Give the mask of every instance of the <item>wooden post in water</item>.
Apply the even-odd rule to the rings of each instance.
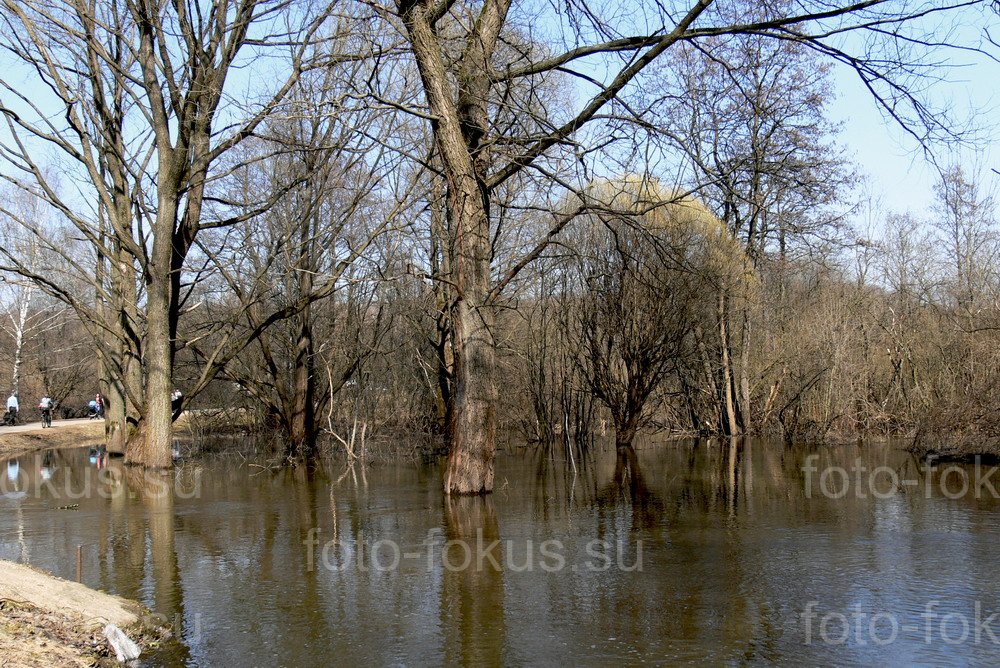
[[[76,579],[78,583],[82,582],[82,545],[77,545],[76,575]]]

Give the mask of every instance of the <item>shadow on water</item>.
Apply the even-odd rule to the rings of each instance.
[[[970,484],[977,474],[973,467],[932,468],[892,447],[855,445],[815,450],[750,439],[643,442],[630,449],[595,448],[571,464],[557,452],[527,449],[498,458],[497,492],[489,498],[442,498],[440,462],[354,466],[327,460],[314,467],[270,468],[263,462],[234,463],[233,458],[190,460],[168,474],[146,474],[81,449],[46,452],[10,460],[0,480],[0,555],[74,579],[76,546],[82,546],[84,583],[142,602],[173,628],[181,643],[150,658],[150,665],[327,665],[332,656],[339,663],[505,665],[544,663],[701,662],[879,663],[948,662],[955,647],[904,631],[932,601],[941,614],[970,614],[978,600],[989,613],[1000,611],[1000,576],[992,566],[1000,527],[996,494],[961,492],[962,475]],[[885,646],[851,635],[838,645],[815,641],[817,619],[803,617],[810,608],[821,614],[889,614],[900,623],[899,637]],[[976,664],[1000,661],[997,645],[962,646],[962,656]]]

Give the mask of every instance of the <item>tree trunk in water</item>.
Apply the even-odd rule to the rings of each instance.
[[[725,290],[719,293],[718,304],[718,315],[720,326],[721,363],[722,380],[720,389],[723,393],[723,404],[725,421],[723,425],[723,434],[730,435],[738,433],[738,427],[734,402],[733,391],[732,372],[729,353],[729,342],[727,312]]]
[[[749,432],[751,428],[751,402],[749,376],[749,361],[751,346],[751,328],[749,304],[745,304],[742,310],[743,315],[739,372],[739,401],[744,433]]]
[[[498,396],[495,381],[495,346],[492,334],[493,316],[489,306],[475,307],[464,299],[460,299],[455,312],[456,357],[455,366],[457,374],[455,401],[455,427],[447,465],[445,488],[446,494],[478,494],[489,493],[493,490],[496,422],[495,408]]]
[[[315,396],[316,388],[312,309],[307,303],[298,316],[299,331],[298,331],[292,384],[292,410],[289,434],[290,439],[286,454],[289,459],[310,459],[315,455],[317,438]],[[297,277],[297,293],[301,297],[311,294],[314,287],[313,278],[317,270],[316,245],[320,223],[317,214],[312,213],[300,222],[299,233],[298,264],[301,269]],[[306,165],[312,173],[317,167],[315,154],[306,157]]]
[[[111,249],[109,254],[99,253],[97,260],[97,283],[105,287],[106,293],[97,295],[102,321],[106,323],[104,352],[107,357],[100,358],[99,390],[102,396],[105,419],[105,439],[109,453],[123,455],[140,418],[141,410],[135,401],[143,396],[143,386],[138,317],[139,306],[134,257],[123,247],[122,237],[131,238],[133,229],[130,172],[123,162],[125,151],[124,118],[119,110],[107,127],[110,150],[105,151],[109,174],[114,185],[111,203],[101,229],[101,247]],[[116,96],[122,94],[120,80],[115,77]]]
[[[490,59],[509,5],[506,1],[487,5],[460,61],[458,100],[454,97],[453,79],[445,62],[446,51],[434,29],[436,7],[425,1],[398,3],[404,20],[433,122],[434,140],[446,180],[453,239],[452,272],[455,302],[452,318],[452,338],[455,372],[455,429],[444,482],[445,494],[479,494],[492,492],[496,431],[496,358],[493,307],[487,302],[491,291],[490,268],[492,257],[488,192],[483,179],[486,160],[480,143],[488,128],[487,111]]]
[[[130,259],[118,245],[114,243],[115,251],[108,265],[108,302],[101,301],[102,320],[108,324],[109,330],[105,332],[104,350],[108,358],[100,357],[99,362],[99,389],[104,400],[103,405],[105,416],[105,438],[109,454],[124,454],[140,412],[130,398],[142,396],[141,364],[134,349],[133,335],[136,319],[136,294],[134,276],[127,273],[130,269]],[[105,264],[99,260],[98,270],[99,280],[103,282]]]
[[[295,363],[292,419],[290,433],[290,441],[287,454],[291,458],[311,458],[315,453],[316,443],[315,398],[315,381],[312,332],[310,318],[310,310],[307,306],[301,315],[301,325],[298,338]]]
[[[618,431],[617,428],[615,433],[616,443],[616,449],[620,451],[631,448],[634,440],[635,434],[634,432],[630,433],[627,431]]]
[[[119,383],[112,379],[100,382],[101,392],[104,399],[105,421],[105,439],[108,453],[122,456],[125,452],[128,434],[127,425],[127,416],[124,393]]]
[[[126,462],[151,468],[169,468],[172,464],[172,409],[171,404],[172,382],[172,351],[170,317],[170,296],[171,284],[168,276],[155,276],[159,267],[153,266],[149,272],[154,275],[147,285],[147,331],[145,357],[146,367],[145,404],[144,419],[139,439],[129,445],[126,455]]]
[[[98,385],[103,401],[105,428],[105,440],[108,453],[122,456],[125,452],[127,437],[126,421],[127,417],[125,391],[121,380],[118,374],[111,370],[103,358],[99,358],[98,363],[99,380]],[[109,340],[106,345],[113,358],[112,364],[121,364],[121,346],[118,340]]]
[[[620,451],[624,449],[630,449],[638,430],[639,414],[639,410],[633,410],[626,419],[615,419],[615,429],[616,449]]]

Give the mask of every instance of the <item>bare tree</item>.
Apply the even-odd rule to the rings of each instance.
[[[34,273],[13,253],[6,253],[8,267],[30,277],[73,306],[92,327],[104,364],[122,383],[122,389],[138,412],[138,431],[126,454],[130,462],[153,467],[170,467],[172,373],[185,259],[202,230],[234,224],[241,219],[203,221],[206,192],[212,180],[224,176],[213,170],[221,157],[252,135],[275,110],[318,52],[314,47],[329,12],[328,5],[293,7],[281,2],[245,0],[234,5],[218,0],[206,9],[194,1],[161,6],[140,1],[120,0],[113,2],[3,2],[2,49],[27,67],[46,99],[31,98],[10,80],[4,79],[2,109],[9,133],[2,154],[20,176],[7,177],[20,188],[36,187],[86,241],[98,265],[107,260],[110,278],[98,271],[94,281],[101,308],[70,295],[58,282]],[[259,101],[231,96],[233,70],[264,55],[277,55],[273,83]],[[85,207],[54,185],[37,158],[39,145],[47,145],[63,154]],[[49,242],[49,252],[70,260],[56,244]],[[20,221],[42,239],[45,235],[30,221]],[[141,366],[123,362],[130,355],[141,357]],[[266,207],[276,194],[270,192],[259,204]],[[77,261],[80,276],[92,275]],[[105,333],[123,346],[110,345]]]
[[[571,48],[535,45],[516,38],[517,28],[538,22],[537,7],[520,9],[508,0],[488,0],[481,4],[438,2],[434,0],[397,0],[391,21],[398,18],[421,76],[427,109],[418,111],[429,120],[445,178],[453,248],[451,279],[455,292],[451,323],[455,355],[456,423],[445,481],[446,493],[483,493],[492,490],[497,397],[495,303],[500,293],[566,224],[566,219],[554,218],[547,234],[498,276],[494,274],[494,244],[498,221],[494,204],[511,180],[531,172],[569,186],[565,164],[613,155],[613,138],[629,136],[627,125],[644,121],[619,97],[655,60],[676,44],[716,37],[749,33],[778,40],[793,40],[856,69],[885,110],[904,122],[914,121],[931,133],[941,131],[941,121],[906,87],[916,70],[908,66],[913,45],[933,46],[933,38],[908,34],[908,26],[929,15],[945,16],[969,5],[962,3],[915,9],[903,4],[879,1],[856,3],[799,2],[788,8],[771,7],[754,21],[730,20],[725,12],[714,12],[711,0],[662,5],[641,15],[635,24],[611,20],[584,3],[570,3],[560,15],[549,17],[552,25],[565,28],[562,38]],[[594,87],[579,97],[584,101],[536,110],[508,93],[511,82],[544,80],[560,72]],[[864,31],[869,38],[861,53],[848,53],[841,36],[852,31]],[[497,119],[513,115],[520,123],[497,123]],[[602,79],[591,72],[607,72]]]
[[[290,459],[310,458],[316,449],[318,403],[327,401],[330,392],[318,392],[326,373],[317,366],[317,345],[328,348],[325,338],[335,330],[337,298],[345,295],[361,304],[377,290],[358,290],[359,283],[377,284],[379,266],[387,268],[393,259],[380,241],[384,232],[400,228],[411,214],[419,193],[422,169],[404,159],[407,139],[406,117],[369,104],[353,88],[373,75],[374,62],[357,60],[305,74],[295,86],[279,114],[263,124],[257,140],[246,145],[247,155],[237,156],[238,167],[217,200],[228,202],[254,202],[254,191],[286,193],[265,211],[250,206],[246,225],[214,231],[197,246],[234,301],[217,305],[211,318],[202,318],[198,327],[183,333],[184,346],[209,368],[221,369],[220,361],[235,363],[244,350],[228,343],[226,355],[213,354],[224,332],[240,345],[256,339],[258,355],[239,361],[226,373],[272,410],[288,440],[286,453]],[[359,362],[357,358],[335,373],[341,384],[347,381]],[[274,313],[288,313],[287,324],[260,329]]]
[[[935,188],[935,202],[932,210],[933,222],[943,247],[952,285],[953,301],[971,316],[979,306],[990,282],[990,275],[1000,249],[1000,237],[997,233],[993,198],[981,188],[980,181],[969,175],[958,165],[945,170]]]
[[[649,113],[659,120],[651,133],[653,141],[665,141],[667,149],[691,165],[690,181],[744,246],[751,271],[780,273],[791,255],[807,253],[817,244],[827,244],[844,236],[844,207],[835,206],[849,195],[851,173],[834,138],[837,130],[826,118],[826,109],[833,98],[829,77],[832,63],[801,42],[768,39],[755,33],[693,41],[674,50],[662,69],[663,90],[646,93]],[[753,414],[751,358],[756,347],[752,338],[752,301],[740,295],[725,295],[718,310],[717,336],[705,339],[705,348],[712,351],[717,374],[719,429],[728,435],[756,429],[760,424]],[[763,18],[769,9],[747,6],[726,9],[747,23]]]
[[[639,430],[648,425],[653,415],[651,408],[670,375],[675,375],[694,352],[692,337],[695,327],[712,313],[712,305],[732,284],[741,280],[743,253],[720,221],[696,201],[666,192],[653,180],[632,178],[595,185],[588,193],[595,202],[603,202],[603,210],[582,216],[575,224],[568,243],[579,255],[570,265],[570,301],[564,314],[577,365],[586,385],[611,413],[618,448],[629,447]]]

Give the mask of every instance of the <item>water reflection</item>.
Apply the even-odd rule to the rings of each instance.
[[[855,445],[811,450],[746,439],[720,441],[697,440],[594,450],[571,464],[559,452],[530,450],[498,459],[498,490],[492,497],[442,499],[438,465],[345,466],[337,461],[290,469],[232,460],[188,461],[170,474],[148,475],[82,449],[41,453],[9,461],[0,492],[0,554],[74,579],[76,547],[83,546],[85,583],[141,601],[173,626],[184,645],[155,660],[171,665],[327,665],[330,661],[387,665],[681,662],[906,663],[997,662],[1000,652],[992,642],[955,646],[921,634],[927,605],[940,616],[1000,611],[1000,578],[992,567],[999,530],[997,500],[974,467],[933,468],[891,447]],[[897,640],[884,646],[852,635],[838,645],[818,642],[819,623],[836,615],[888,613],[901,624]]]
[[[6,467],[8,480],[14,487],[14,491],[20,491],[16,489],[19,480],[20,470],[20,463],[16,460],[9,460]]]
[[[492,497],[451,497],[444,501],[444,523],[446,540],[441,553],[442,575],[440,617],[440,627],[444,634],[444,660],[450,665],[503,666],[506,637],[504,602],[504,566],[509,555],[501,539],[497,515]]]
[[[609,481],[599,488],[596,494],[596,503],[598,507],[616,509],[624,504],[629,507],[631,518],[631,530],[638,531],[651,529],[662,522],[665,504],[660,496],[648,485],[639,462],[638,455],[633,447],[617,448],[614,470]]]

